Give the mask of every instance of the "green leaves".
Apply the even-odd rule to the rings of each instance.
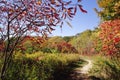
[[[101,11],[97,11],[97,12],[103,21],[104,20],[111,20],[120,18],[120,8],[119,10],[120,5],[120,1],[118,0],[98,0],[98,4],[101,9]]]

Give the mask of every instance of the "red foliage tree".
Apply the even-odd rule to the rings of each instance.
[[[103,22],[100,26],[101,32],[100,33],[100,37],[102,41],[102,50],[106,53],[110,55],[118,54],[116,55],[120,54],[120,20],[119,19],[117,20],[112,20]]]
[[[82,9],[82,5],[81,7],[80,2],[82,0],[78,0],[77,3],[73,3],[73,1],[71,0],[67,1],[59,0],[0,0],[0,26],[1,24],[0,31],[0,37],[3,43],[4,41],[5,45],[3,49],[4,58],[3,65],[1,71],[1,79],[4,80],[5,80],[4,77],[6,73],[7,68],[8,68],[12,58],[13,54],[13,53],[15,49],[19,42],[19,45],[22,40],[23,40],[26,35],[29,35],[33,33],[39,35],[39,33],[45,36],[46,37],[49,31],[50,34],[54,29],[54,27],[59,25],[62,26],[65,20],[69,18],[70,20],[75,15],[77,8],[79,5],[79,9],[83,12],[86,13],[86,11]],[[1,43],[0,45],[1,47]]]
[[[32,51],[29,52],[32,53],[36,51],[36,48],[38,50],[39,49],[40,51],[41,45],[45,40],[45,39],[39,36],[26,36],[17,47],[16,51],[22,51],[20,52],[25,53],[26,52],[28,48],[32,48]],[[26,45],[26,43],[27,43],[27,44]]]
[[[70,44],[66,42],[61,42],[56,45],[56,46],[59,52],[66,53],[77,53],[78,51],[74,48],[76,47],[74,47]]]

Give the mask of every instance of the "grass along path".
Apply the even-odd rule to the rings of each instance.
[[[90,69],[91,69],[93,65],[93,61],[90,59],[83,59],[85,62],[81,65],[80,63],[80,66],[76,67],[72,72],[67,80],[99,80],[101,79],[94,77],[96,76],[89,76],[90,73],[88,73]]]

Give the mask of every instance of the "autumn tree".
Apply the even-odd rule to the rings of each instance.
[[[100,33],[100,38],[102,42],[102,51],[101,49],[103,55],[104,53],[105,55],[110,57],[111,60],[113,60],[114,64],[118,66],[119,68],[120,66],[120,19],[115,19],[117,20],[111,20],[103,22],[100,26],[100,30],[101,28]]]
[[[51,37],[46,40],[42,45],[42,51],[45,52],[51,53],[52,52],[59,52],[57,50],[57,46],[56,45],[61,42],[64,42],[63,38],[60,36],[53,36],[55,37]]]
[[[100,38],[102,41],[102,43],[103,51],[107,53],[105,54],[110,54],[110,55],[114,54],[118,54],[119,50],[119,44],[120,46],[119,41],[119,36],[120,32],[119,34],[120,23],[119,25],[120,19],[120,0],[98,0],[98,4],[101,9],[102,10],[98,11],[96,10],[98,14],[104,22],[100,24]]]
[[[68,42],[70,38],[71,40],[71,37],[67,37],[53,36],[55,37],[51,37],[47,40],[45,41],[47,42],[43,42],[43,44],[41,46],[43,52],[52,53],[77,53],[77,49],[76,51],[75,47],[74,47]]]
[[[104,50],[105,50],[107,54],[113,54],[117,52],[119,52],[117,48],[116,49],[116,45],[118,45],[119,41],[119,28],[120,24],[119,26],[120,12],[120,0],[98,0],[98,4],[101,9],[101,11],[97,11],[99,16],[103,19],[101,20],[105,20],[104,21],[101,25],[100,23],[100,37],[102,41],[103,49]]]
[[[45,39],[39,36],[25,36],[23,40],[22,40],[20,44],[19,43],[15,50],[16,52],[19,51],[22,53],[33,53],[41,50],[41,48],[44,41],[45,43]]]
[[[97,0],[98,4],[98,5],[101,9],[102,10],[98,11],[95,9],[100,17],[101,17],[102,20],[109,20],[114,19],[118,18],[116,19],[120,18],[120,0]]]
[[[111,61],[114,62],[114,65],[117,65],[119,68],[120,66],[119,62],[120,64],[120,0],[98,0],[98,4],[101,9],[102,10],[98,11],[96,9],[96,11],[100,17],[103,22],[99,25],[101,27],[99,27],[100,29],[99,34],[100,32],[99,36],[100,42],[100,48],[97,49],[101,49],[100,52],[101,53],[105,55],[105,56],[109,56],[109,59],[113,60]],[[112,67],[111,67],[112,69],[114,68]],[[108,66],[110,66],[109,64]]]
[[[74,48],[76,47],[74,47],[69,43],[65,41],[63,42],[59,42],[61,43],[56,44],[57,50],[62,53],[78,53],[78,51]]]
[[[102,41],[102,46],[103,48],[102,49],[106,54],[111,55],[116,55],[114,56],[119,57],[120,53],[120,20],[111,20],[109,21],[103,22],[100,26],[101,31],[100,32],[100,38]]]
[[[5,75],[9,66],[9,65],[11,62],[13,55],[14,51],[19,43],[23,40],[25,36],[30,36],[30,34],[37,35],[43,35],[43,37],[46,37],[48,33],[52,33],[50,32],[54,30],[54,27],[58,26],[62,27],[63,23],[70,18],[71,20],[76,13],[78,7],[82,12],[86,13],[86,12],[83,8],[82,10],[82,5],[80,4],[81,0],[77,0],[76,3],[71,0],[67,1],[59,0],[0,0],[0,37],[0,46],[3,45],[3,65],[1,69],[1,79],[4,80],[5,80]]]
[[[92,34],[92,30],[87,30],[81,33],[78,33],[70,42],[78,51],[79,53],[84,54],[82,53],[86,54],[90,54],[90,51],[93,46],[93,40],[91,38]]]

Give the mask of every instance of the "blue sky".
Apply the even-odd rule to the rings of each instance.
[[[79,10],[78,10],[76,15],[73,19],[71,22],[70,20],[70,22],[73,27],[72,28],[70,27],[66,24],[63,25],[62,31],[61,32],[61,28],[57,27],[55,31],[52,32],[52,36],[69,36],[76,35],[76,34],[84,31],[88,29],[93,29],[98,26],[99,22],[100,24],[100,19],[94,10],[94,8],[95,8],[99,9],[97,4],[97,0],[82,0],[81,4],[83,5],[83,9],[87,10],[87,13],[83,13]]]

